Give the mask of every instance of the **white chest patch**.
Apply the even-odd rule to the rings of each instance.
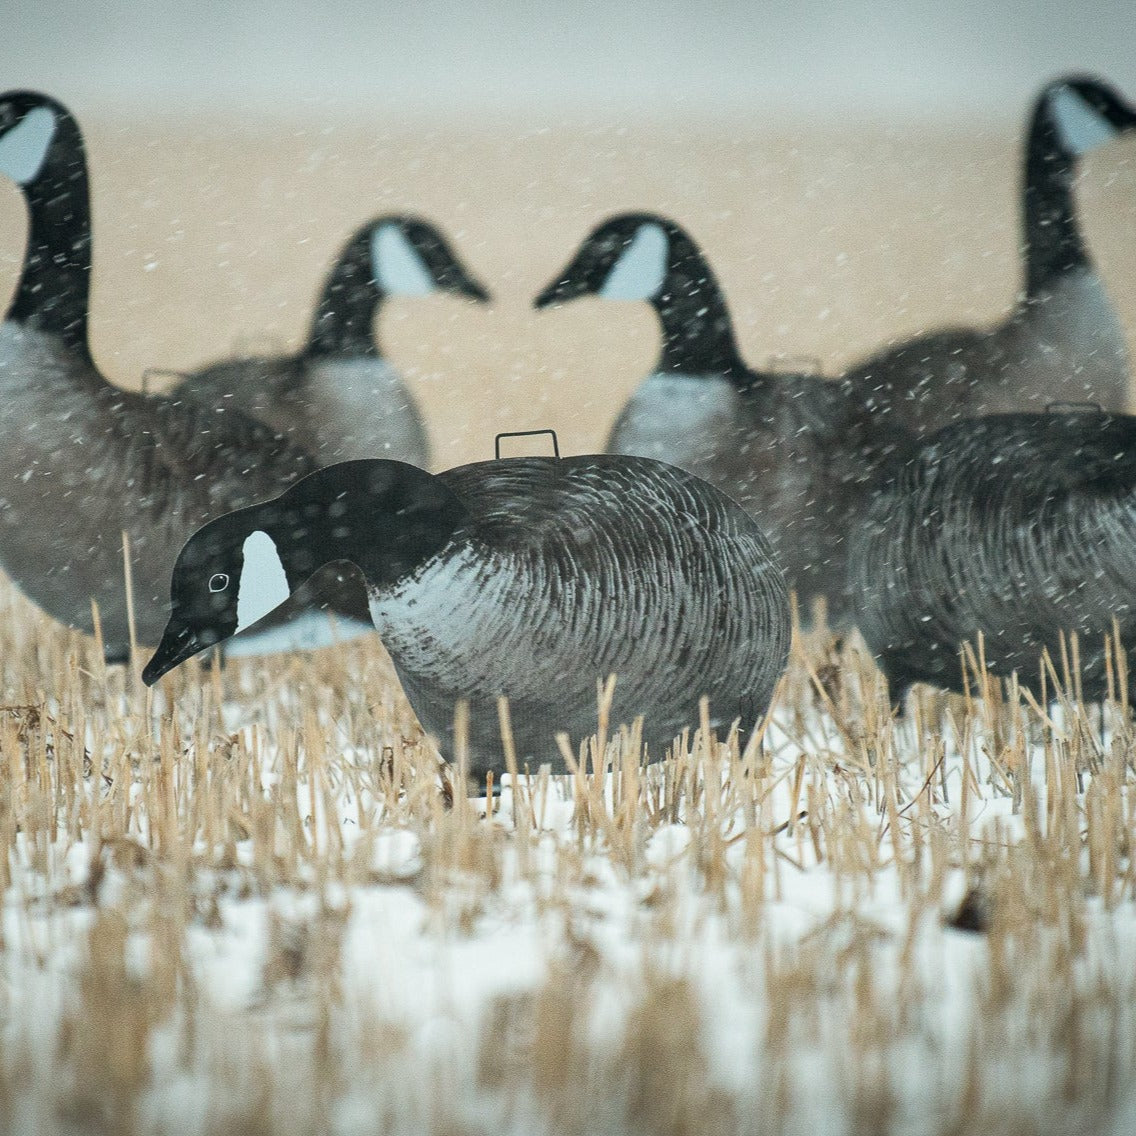
[[[713,471],[717,454],[723,449],[735,448],[739,417],[737,392],[727,380],[716,376],[653,375],[646,379],[628,403],[616,424],[607,445],[608,452],[663,460],[704,477]]]
[[[242,631],[273,610],[289,598],[290,592],[285,572],[275,544],[265,531],[256,530],[247,537],[242,547],[243,565],[238,585],[236,633]]]
[[[1117,131],[1107,119],[1093,108],[1070,87],[1061,87],[1052,96],[1051,105],[1056,125],[1063,144],[1075,155],[1081,155],[1110,142],[1117,136]]]
[[[411,296],[423,296],[436,292],[436,283],[419,252],[415,249],[399,226],[392,223],[379,225],[372,235],[372,271],[381,288],[390,295]]]
[[[608,299],[638,301],[652,299],[662,288],[666,277],[669,242],[663,227],[653,223],[646,223],[640,226],[631,242],[612,267],[597,295]]]
[[[45,107],[35,107],[28,112],[19,124],[0,137],[0,171],[20,185],[25,185],[35,180],[43,165],[56,130],[56,118],[52,111]]]

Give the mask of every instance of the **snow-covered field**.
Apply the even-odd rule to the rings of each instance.
[[[979,1133],[1126,1133],[1136,1130],[1136,962],[1132,798],[1136,735],[1117,708],[1087,714],[922,695],[903,724],[891,721],[872,669],[852,647],[839,656],[815,640],[797,652],[760,750],[693,736],[685,752],[644,770],[617,733],[569,779],[529,769],[495,797],[465,798],[418,733],[375,640],[310,655],[234,661],[220,674],[191,666],[154,694],[120,669],[107,672],[90,648],[3,591],[0,828],[5,847],[0,999],[0,1131],[16,1133]]]

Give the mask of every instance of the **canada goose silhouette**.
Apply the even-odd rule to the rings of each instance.
[[[950,327],[908,340],[850,368],[846,377],[866,400],[917,433],[926,434],[959,419],[998,412],[1041,411],[1051,402],[1089,400],[1116,412],[1128,408],[1130,371],[1123,330],[1081,234],[1074,193],[1079,157],[1136,128],[1136,113],[1109,85],[1087,76],[1070,76],[1048,84],[1037,98],[1030,118],[1022,181],[1024,282],[1020,297],[1009,315],[989,330]]]
[[[855,585],[857,624],[891,683],[893,700],[899,704],[910,684],[921,681],[957,691],[963,688],[959,654],[964,641],[976,646],[981,632],[986,665],[995,676],[1017,672],[1024,683],[1037,687],[1042,650],[1048,649],[1059,678],[1063,679],[1061,637],[1077,633],[1084,695],[1091,700],[1103,698],[1107,688],[1105,641],[1116,619],[1128,665],[1130,698],[1136,694],[1136,487],[1136,417],[1057,407],[1050,413],[997,415],[953,424],[922,440],[905,459],[896,460],[895,477],[881,490],[853,542],[851,572]]]
[[[6,407],[0,427],[0,565],[21,591],[56,619],[90,633],[94,630],[91,601],[97,601],[107,660],[125,661],[130,649],[122,533],[129,535],[137,638],[143,644],[157,643],[166,624],[169,575],[178,549],[189,534],[213,516],[274,496],[317,466],[307,453],[236,410],[197,408],[181,400],[132,394],[105,381],[88,350],[88,306],[91,265],[91,229],[87,170],[81,131],[67,108],[35,91],[12,91],[0,96],[0,171],[20,184],[30,220],[27,249],[17,290],[0,329],[0,391]]]
[[[296,354],[239,358],[218,362],[191,374],[177,387],[177,396],[210,406],[232,406],[263,422],[315,456],[321,465],[359,457],[390,457],[424,467],[430,463],[427,436],[415,401],[395,367],[383,356],[375,340],[373,321],[389,296],[421,296],[444,291],[484,303],[491,297],[468,273],[438,230],[426,221],[406,215],[388,215],[370,221],[356,231],[342,249],[322,288],[305,347]]]
[[[670,462],[712,483],[738,501],[766,532],[790,585],[797,592],[806,623],[815,598],[825,597],[831,627],[845,628],[851,613],[846,577],[846,540],[849,527],[855,524],[881,465],[896,446],[895,432],[853,396],[849,387],[816,375],[765,373],[750,369],[740,357],[723,293],[705,257],[689,235],[675,221],[650,213],[626,213],[604,220],[583,242],[574,258],[533,301],[538,309],[586,296],[651,303],[661,323],[662,348],[658,363],[621,412],[605,446],[610,453],[648,457]]]
[[[518,458],[471,464],[435,475],[388,459],[348,462],[319,470],[273,501],[216,519],[192,536],[178,557],[171,584],[172,616],[161,643],[142,674],[149,684],[197,652],[258,621],[323,564],[345,561],[358,567],[367,581],[372,619],[422,727],[452,753],[455,702],[469,701],[470,771],[478,775],[502,767],[497,698],[508,697],[518,758],[563,768],[554,738],[563,729],[576,744],[596,729],[597,680],[617,674],[612,724],[643,714],[649,757],[657,760],[682,728],[697,724],[699,696],[708,695],[712,724],[723,729],[739,718],[743,737],[764,714],[787,658],[791,623],[785,582],[758,527],[733,501],[703,481],[663,462],[615,456],[583,456],[560,459]]]

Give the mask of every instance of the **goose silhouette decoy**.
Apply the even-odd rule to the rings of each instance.
[[[739,354],[724,296],[707,261],[691,237],[672,220],[650,213],[627,213],[603,221],[583,242],[574,259],[533,301],[538,309],[586,296],[651,303],[661,323],[662,349],[656,366],[619,415],[605,448],[611,453],[649,457],[670,462],[706,480],[736,499],[766,532],[807,622],[815,598],[825,597],[831,627],[844,629],[851,615],[846,576],[846,538],[883,463],[896,446],[895,433],[852,396],[848,387],[815,375],[764,373],[749,369]]]
[[[846,376],[863,398],[917,433],[927,434],[958,419],[999,412],[1041,411],[1054,400],[1092,401],[1112,411],[1124,411],[1130,403],[1130,369],[1123,329],[1080,231],[1074,192],[1080,157],[1136,128],[1136,111],[1105,83],[1087,76],[1070,76],[1048,84],[1037,99],[1030,118],[1022,180],[1024,282],[1013,312],[991,329],[947,328],[908,340],[850,368]]]
[[[97,600],[107,660],[124,662],[130,650],[122,533],[129,537],[137,638],[143,644],[158,643],[167,619],[168,579],[177,551],[188,535],[211,517],[274,496],[318,465],[306,452],[235,410],[198,408],[176,399],[140,396],[112,386],[100,373],[89,351],[87,330],[91,251],[90,205],[84,145],[78,124],[66,108],[49,97],[27,90],[0,94],[0,171],[21,186],[29,218],[27,249],[16,293],[0,326],[0,392],[6,409],[0,425],[0,565],[22,592],[56,619],[91,634],[94,629],[91,602]]]
[[[178,557],[171,584],[172,615],[163,640],[142,674],[149,685],[189,657],[265,616],[321,565],[343,561],[357,566],[367,581],[372,619],[422,727],[452,753],[455,702],[470,703],[470,771],[478,775],[502,767],[497,698],[507,696],[519,760],[562,766],[554,739],[564,729],[575,744],[596,730],[597,681],[616,673],[613,725],[642,714],[649,757],[656,761],[680,730],[697,723],[699,696],[707,695],[715,728],[740,719],[743,736],[761,719],[787,659],[791,623],[786,586],[760,530],[733,501],[700,479],[658,461],[603,455],[562,458],[515,458],[472,464],[434,475],[390,459],[352,461],[319,470],[273,501],[218,518],[193,535]]]
[[[1048,649],[1058,676],[1062,678],[1061,634],[1078,636],[1084,697],[1097,701],[1107,690],[1105,642],[1116,619],[1128,665],[1130,698],[1136,692],[1136,417],[1057,407],[1050,413],[997,415],[953,424],[918,442],[909,454],[896,460],[894,477],[881,490],[853,543],[851,564],[859,629],[890,681],[893,701],[900,705],[909,685],[919,681],[958,691],[963,689],[959,650],[982,633],[986,666],[996,676],[1017,672],[1023,682],[1037,689],[1041,652]]]
[[[424,467],[430,464],[427,437],[416,403],[395,367],[384,357],[376,343],[373,326],[379,308],[389,296],[422,296],[441,291],[485,303],[491,297],[468,273],[438,230],[426,221],[406,215],[389,215],[367,222],[350,237],[325,281],[304,349],[295,354],[223,360],[191,374],[177,387],[177,396],[208,406],[230,405],[263,422],[313,454],[322,465],[359,457],[390,457]]]

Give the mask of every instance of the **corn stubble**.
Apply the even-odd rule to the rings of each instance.
[[[980,643],[962,659],[975,679],[967,699],[920,691],[897,723],[875,670],[860,651],[817,635],[799,643],[766,728],[745,747],[696,726],[665,762],[645,766],[637,729],[609,726],[610,684],[597,690],[597,735],[577,747],[559,739],[570,776],[516,766],[506,705],[500,707],[506,782],[499,796],[467,798],[460,706],[455,764],[444,768],[402,699],[378,641],[356,642],[309,656],[188,665],[162,691],[145,691],[132,671],[105,668],[89,644],[49,624],[5,587],[0,650],[0,836],[5,844],[0,1001],[0,1131],[50,1133],[661,1133],[676,1136],[783,1133],[1088,1133],[1129,1130],[1136,1077],[1133,786],[1136,741],[1124,705],[1087,709],[1075,700],[1076,643],[1054,665],[1045,697],[996,687],[982,672]]]

